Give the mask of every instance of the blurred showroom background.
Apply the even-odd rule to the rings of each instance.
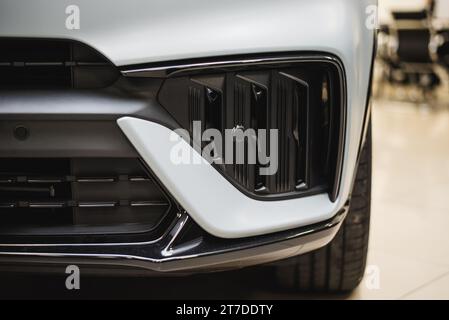
[[[266,283],[267,276],[263,268],[220,274],[171,279],[117,279],[95,278],[83,280],[83,290],[75,294],[81,297],[184,298],[278,298],[282,299],[313,298],[394,299],[449,299],[449,62],[449,0],[379,0],[379,17],[378,54],[374,75],[372,117],[374,145],[372,221],[368,267],[365,279],[357,290],[349,296],[337,297],[331,296],[295,295],[280,292]],[[61,280],[49,281],[43,278],[41,283],[35,281],[24,290],[31,296],[41,295],[43,288],[69,296],[75,295],[60,288]],[[9,297],[15,294],[23,298],[24,288],[16,285],[19,281],[10,280]]]
[[[449,299],[449,210],[449,0],[379,0],[379,16],[378,53],[374,75],[373,98],[373,180],[372,221],[368,267],[365,280],[351,298],[421,299]],[[379,274],[378,288],[373,289],[369,282],[370,275],[377,270]]]

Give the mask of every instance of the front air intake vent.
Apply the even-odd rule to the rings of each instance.
[[[225,138],[225,130],[252,129],[257,133],[259,129],[265,129],[268,136],[270,130],[277,130],[278,141],[268,140],[267,150],[272,143],[278,144],[278,169],[274,174],[262,175],[260,169],[268,166],[260,161],[248,161],[249,138],[245,136],[245,162],[225,162],[226,150],[221,150],[222,164],[215,164],[216,168],[238,188],[249,195],[259,199],[275,199],[315,194],[327,191],[333,200],[337,197],[343,144],[343,133],[345,122],[345,93],[343,69],[337,60],[330,59],[322,61],[317,58],[310,61],[279,61],[275,63],[256,63],[247,65],[229,62],[230,66],[208,67],[206,63],[185,70],[179,69],[168,75],[159,93],[159,101],[193,137],[193,121],[201,121],[201,132],[209,128],[217,129]]]
[[[170,211],[171,203],[144,168],[138,159],[94,159],[84,158],[62,159],[22,159],[0,159],[0,236],[49,236],[70,237],[84,235],[98,235],[96,236],[150,233],[156,230],[163,219]]]
[[[99,53],[86,45],[77,42],[64,40],[2,38],[0,42],[0,89],[47,89],[70,88],[83,89],[107,87],[117,80],[119,73],[113,65]]]

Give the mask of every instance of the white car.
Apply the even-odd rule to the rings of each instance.
[[[375,27],[371,27],[376,0],[309,0],[183,1],[131,0],[123,2],[76,0],[70,3],[39,0],[0,0],[0,263],[6,271],[30,270],[46,273],[62,265],[75,264],[104,273],[125,270],[131,274],[143,271],[156,275],[215,271],[271,263],[280,285],[303,290],[347,291],[357,287],[364,272],[369,234],[371,167],[370,86],[375,47]]]

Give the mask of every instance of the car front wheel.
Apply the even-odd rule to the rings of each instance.
[[[347,292],[356,288],[362,280],[366,264],[369,234],[370,216],[372,145],[371,136],[371,124],[369,124],[367,135],[360,157],[352,193],[348,215],[336,236],[327,246],[318,250],[280,262],[275,266],[275,278],[278,284],[283,288],[297,291],[336,292]]]

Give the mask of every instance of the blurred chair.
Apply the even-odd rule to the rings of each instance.
[[[384,69],[383,74],[384,81],[394,85],[397,84],[413,86],[418,88],[424,101],[428,100],[434,89],[440,85],[440,78],[435,70],[431,52],[429,48],[433,34],[430,21],[431,20],[434,4],[429,1],[429,6],[423,10],[413,11],[404,11],[392,12],[393,22],[389,25],[380,26],[379,35],[379,58],[381,61]],[[416,89],[409,92],[411,100],[416,100]]]
[[[436,33],[436,37],[437,39],[435,40],[436,44],[434,51],[435,53],[435,60],[449,71],[449,29],[441,29],[443,30],[438,30]]]
[[[430,55],[436,66],[435,68],[437,73],[439,74],[443,81],[444,88],[443,92],[449,93],[449,0],[435,0],[432,13],[432,32],[430,44]]]
[[[433,5],[432,18],[432,30],[433,30],[430,48],[431,55],[433,60],[448,70],[449,70],[449,0],[435,0]]]

